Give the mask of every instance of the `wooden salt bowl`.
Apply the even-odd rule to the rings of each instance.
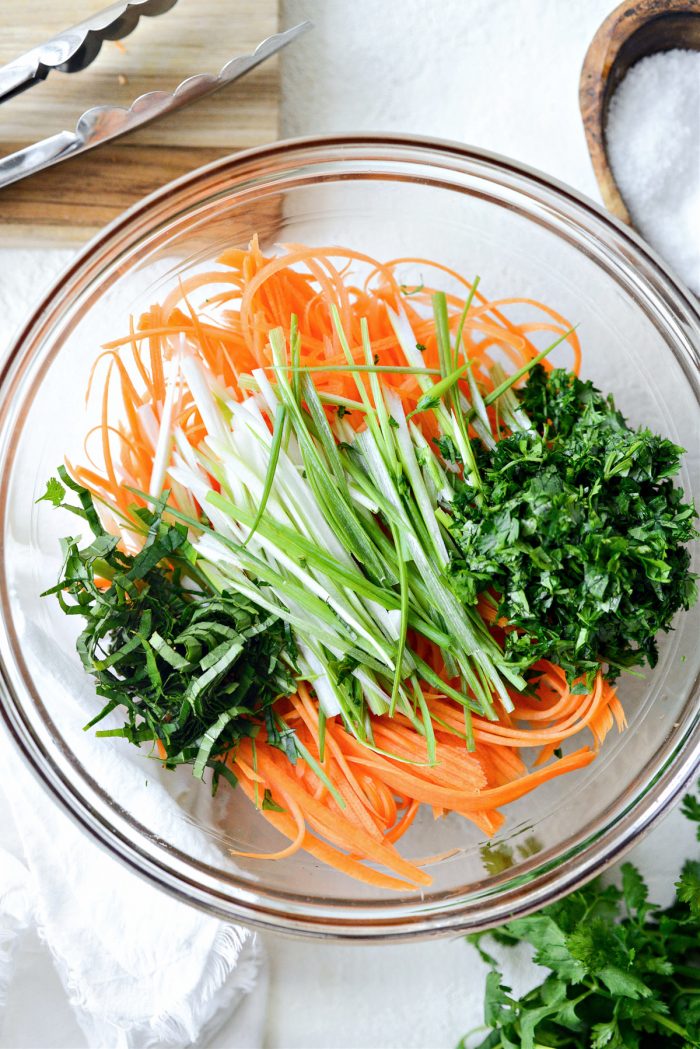
[[[579,102],[589,153],[605,206],[612,214],[626,223],[632,225],[630,214],[617,186],[608,159],[605,132],[609,103],[616,89],[631,66],[647,55],[677,48],[700,50],[700,0],[625,0],[603,22],[590,44],[583,63],[579,86]]]

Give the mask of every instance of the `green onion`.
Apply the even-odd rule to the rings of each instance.
[[[469,364],[465,364],[457,368],[453,371],[445,376],[440,382],[434,384],[429,393],[424,394],[418,401],[416,407],[407,417],[410,419],[415,415],[425,411],[434,409],[443,399],[446,393],[448,393],[459,379],[463,377],[469,368]]]
[[[577,325],[569,329],[551,344],[541,351],[533,358],[506,379],[495,389],[484,398],[485,405],[488,406],[493,403],[516,382],[530,371],[538,364],[553,350],[567,339],[575,330],[576,330]]]
[[[283,371],[293,373],[312,373],[317,372],[346,373],[351,372],[377,374],[420,375],[438,375],[442,373],[437,369],[415,366],[406,366],[363,364],[356,363],[348,346],[350,357],[348,365],[322,365],[312,366],[266,365],[264,370]]]
[[[256,515],[243,545],[247,546],[258,527],[264,515],[273,482],[285,427],[286,415],[286,408],[281,404],[277,410],[274,423],[273,438],[263,492]]]

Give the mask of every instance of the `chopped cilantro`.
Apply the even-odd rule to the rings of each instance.
[[[563,369],[548,373],[537,365],[518,398],[533,427],[505,437],[490,451],[481,450],[478,461],[484,489],[478,499],[471,487],[463,484],[456,495],[454,536],[460,550],[450,567],[462,600],[472,605],[484,590],[491,589],[500,595],[498,614],[521,629],[507,634],[506,654],[524,668],[544,656],[563,667],[570,682],[583,675],[577,691],[585,692],[602,661],[612,681],[622,668],[657,663],[656,633],[669,629],[675,611],[690,607],[697,597],[695,578],[689,571],[689,554],[684,544],[697,536],[694,526],[695,509],[671,479],[678,472],[681,448],[645,429],[632,430],[609,398]],[[454,451],[443,438],[438,445],[445,460],[453,461]]]
[[[455,443],[452,437],[448,435],[444,435],[433,439],[443,459],[448,463],[453,464],[457,464],[461,463],[461,459]]]

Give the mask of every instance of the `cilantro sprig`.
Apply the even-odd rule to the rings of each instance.
[[[485,997],[485,1023],[492,1031],[477,1045],[466,1035],[457,1048],[492,1049],[632,1049],[691,1049],[700,1045],[700,861],[687,859],[676,884],[676,901],[666,910],[649,901],[647,885],[637,868],[629,862],[622,865],[621,887],[595,880],[569,896],[534,915],[507,923],[493,933],[479,933],[468,938],[492,969],[487,978]],[[504,983],[496,960],[483,946],[484,937],[488,936],[508,947],[524,941],[535,949],[534,961],[551,971],[539,985],[518,1000]],[[700,841],[700,801],[696,795],[686,795],[682,812],[697,823]]]
[[[60,468],[60,480],[52,477],[42,498],[85,519],[92,532],[92,541],[83,548],[73,536],[62,540],[64,562],[60,580],[46,594],[55,594],[65,614],[82,616],[86,622],[76,644],[82,663],[97,683],[96,691],[107,703],[85,728],[91,729],[115,709],[125,712],[124,726],[98,731],[98,735],[123,737],[136,745],[148,740],[161,745],[167,767],[191,763],[194,775],[201,778],[207,765],[214,769],[214,784],[221,774],[233,779],[222,759],[241,737],[254,735],[260,722],[267,723],[272,742],[280,737],[273,715],[274,700],[296,688],[293,674],[295,649],[289,628],[276,616],[263,613],[241,595],[230,591],[216,593],[197,567],[197,559],[184,525],[164,521],[164,499],[154,511],[135,507],[133,512],[145,531],[143,546],[135,556],[125,553],[102,525],[89,493]],[[66,502],[66,487],[78,495],[78,506]]]
[[[694,528],[695,509],[672,479],[679,469],[682,448],[646,429],[632,430],[611,400],[564,369],[547,373],[538,365],[519,394],[520,409],[531,426],[505,436],[489,452],[474,441],[483,490],[477,500],[471,487],[463,484],[456,496],[453,536],[460,548],[451,565],[455,584],[466,603],[473,604],[481,592],[491,589],[499,595],[498,614],[520,629],[506,635],[506,654],[524,668],[544,656],[563,667],[571,682],[583,674],[587,690],[602,661],[612,681],[622,669],[657,662],[657,632],[669,629],[676,610],[690,607],[698,595],[685,544],[699,535]]]

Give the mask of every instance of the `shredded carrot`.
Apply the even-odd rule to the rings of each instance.
[[[599,675],[589,696],[572,696],[560,669],[544,662],[539,667],[561,700],[550,704],[550,737],[530,773],[517,755],[517,748],[541,743],[541,734],[524,726],[513,731],[515,740],[500,738],[484,740],[473,755],[466,752],[462,741],[455,735],[437,732],[437,764],[408,766],[399,759],[405,757],[426,762],[426,742],[405,717],[372,717],[373,739],[391,746],[396,759],[369,750],[345,729],[338,718],[328,720],[325,727],[326,771],[347,805],[342,811],[327,790],[320,801],[317,795],[319,777],[301,757],[297,763],[303,770],[296,778],[296,803],[305,816],[306,836],[302,839],[295,821],[272,821],[278,830],[308,851],[310,838],[332,844],[354,862],[359,858],[381,864],[403,880],[423,884],[402,858],[373,844],[379,839],[368,827],[376,826],[385,845],[395,844],[410,827],[421,804],[432,805],[435,816],[454,811],[476,823],[488,835],[495,833],[504,819],[498,808],[517,800],[547,781],[589,764],[595,758],[595,750],[585,746],[552,762],[553,751],[573,732],[561,712],[569,710],[565,701],[583,700],[579,728],[592,724],[592,711],[606,711],[610,717],[593,736],[597,746],[612,722],[618,702],[613,689]],[[251,744],[242,744],[229,759],[233,770],[252,784],[253,778],[281,804],[292,775],[284,771],[284,757],[260,734],[256,740],[257,773],[246,756]],[[302,684],[297,695],[290,697],[290,713],[285,719],[294,726],[314,758],[320,758],[318,719],[314,702],[307,686]],[[447,698],[431,696],[429,709],[443,720],[464,723],[460,707]],[[398,806],[383,809],[378,800],[387,789],[404,810],[397,820]],[[530,713],[539,714],[524,707],[515,711],[513,721],[527,722]],[[416,870],[425,861],[410,861]],[[370,833],[372,845],[363,836]]]
[[[435,287],[428,283],[406,296],[401,271],[411,267],[419,272],[431,272],[461,290],[448,294],[451,330],[456,331],[470,284],[454,271],[425,259],[403,257],[383,264],[363,253],[336,247],[314,248],[293,244],[278,258],[265,258],[254,241],[248,250],[228,249],[218,260],[223,269],[199,273],[180,281],[161,306],[153,306],[125,336],[108,341],[93,365],[90,387],[96,382],[95,369],[103,354],[111,357],[103,388],[123,404],[129,432],[102,429],[103,473],[82,480],[95,495],[125,513],[134,501],[132,493],[125,493],[118,465],[131,486],[147,492],[154,450],[144,411],[149,408],[157,421],[165,395],[164,360],[171,356],[177,340],[184,334],[214,376],[240,399],[239,377],[257,367],[270,368],[272,362],[267,338],[270,330],[280,326],[288,336],[292,313],[298,317],[305,366],[338,366],[346,363],[330,313],[330,303],[338,303],[353,357],[363,360],[360,320],[366,317],[372,344],[383,366],[405,364],[391,321],[390,312],[405,314],[424,350],[425,367],[437,367],[437,342],[427,310]],[[489,301],[478,290],[462,334],[461,350],[472,363],[473,376],[486,392],[493,387],[485,366],[493,360],[489,352],[499,346],[517,368],[531,360],[539,351],[532,338],[539,333],[565,334],[569,327],[564,318],[544,304],[526,298],[505,298]],[[355,382],[347,371],[316,372],[313,379],[320,393],[356,399]],[[414,409],[422,392],[415,375],[385,374],[382,379],[401,398],[407,413]],[[190,396],[184,396],[177,421],[191,436],[205,430]],[[580,344],[575,331],[565,341],[572,354],[571,367],[576,372],[580,364]],[[348,281],[348,265],[364,269],[368,276],[360,287]],[[435,435],[434,421],[428,415],[421,421],[428,441]],[[362,426],[359,412],[347,416],[351,426]],[[512,320],[510,311],[517,311],[524,319]],[[122,351],[130,350],[131,370]]]
[[[170,371],[181,344],[195,351],[202,365],[234,402],[249,395],[242,378],[263,367],[274,384],[268,333],[281,327],[288,338],[292,314],[297,317],[303,365],[319,368],[312,377],[320,395],[355,402],[358,394],[331,316],[331,304],[337,305],[354,361],[364,362],[361,322],[364,318],[380,365],[403,366],[407,362],[391,321],[397,313],[409,324],[426,368],[438,368],[439,348],[429,303],[436,287],[446,292],[449,329],[456,336],[468,294],[474,294],[457,349],[471,364],[471,374],[485,395],[494,389],[489,369],[500,353],[517,369],[533,360],[541,348],[539,336],[563,336],[567,366],[578,373],[581,357],[580,341],[561,314],[534,299],[505,297],[489,300],[456,271],[427,259],[404,257],[383,263],[352,249],[289,244],[278,258],[264,256],[255,237],[247,250],[232,247],[219,257],[216,268],[182,279],[160,305],[152,305],[125,333],[105,343],[92,366],[87,396],[99,398],[99,422],[86,435],[100,434],[101,461],[71,466],[71,472],[123,523],[141,500],[126,488],[149,491],[160,423],[165,413]],[[624,728],[624,713],[614,690],[599,673],[589,694],[573,695],[562,669],[546,661],[537,664],[536,697],[513,694],[513,712],[499,711],[499,721],[473,716],[474,753],[465,748],[463,707],[434,688],[423,690],[435,728],[435,762],[430,763],[427,741],[405,715],[370,717],[372,747],[357,740],[338,717],[327,719],[321,742],[317,700],[303,681],[297,694],[280,701],[280,711],[315,762],[314,768],[300,756],[294,768],[259,725],[254,751],[246,738],[225,757],[244,794],[288,844],[272,852],[238,851],[233,854],[253,860],[289,858],[301,849],[344,874],[381,890],[417,891],[432,881],[422,867],[454,853],[409,860],[395,846],[410,830],[422,806],[430,807],[436,819],[455,812],[474,823],[485,836],[496,833],[505,819],[500,809],[554,778],[589,765],[611,727]],[[195,446],[205,437],[206,428],[189,389],[183,384],[173,402],[173,422]],[[407,414],[414,410],[423,391],[415,374],[384,372],[382,379],[400,399]],[[410,638],[415,651],[448,684],[443,652],[425,637]],[[197,513],[194,497],[165,472],[170,504],[186,513]],[[511,627],[497,616],[495,602],[483,594],[477,608],[483,620],[499,637]],[[559,757],[559,746],[582,731],[589,731],[592,743]],[[420,416],[420,425],[428,442],[438,433],[431,413]],[[346,415],[349,426],[363,427],[362,412],[352,411]],[[419,274],[421,283],[407,289],[406,277]],[[466,378],[458,383],[468,398],[471,392]],[[121,524],[126,542],[130,542],[127,524]],[[537,751],[526,763],[523,751]]]

